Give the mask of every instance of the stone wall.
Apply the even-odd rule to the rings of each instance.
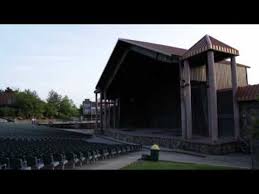
[[[175,137],[157,137],[143,136],[131,135],[110,130],[105,130],[104,134],[110,137],[127,142],[135,143],[137,144],[148,145],[157,144],[162,147],[173,149],[180,149],[197,152],[207,154],[213,154],[217,155],[231,153],[238,152],[240,151],[239,144],[236,142],[232,142],[217,144],[210,144],[195,142],[189,141],[185,141],[179,138]]]
[[[253,127],[253,124],[255,120],[259,120],[259,101],[251,101],[247,102],[240,102],[239,105],[240,116],[240,120],[241,136],[245,135],[246,129],[249,128]]]

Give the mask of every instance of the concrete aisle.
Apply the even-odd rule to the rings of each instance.
[[[75,170],[117,170],[122,168],[138,160],[144,152],[142,151],[139,152],[131,153],[110,159],[102,160],[92,164],[81,166],[83,167],[76,167]]]
[[[221,166],[225,166],[243,169],[249,169],[250,167],[250,158],[241,154],[232,154],[224,156],[212,156],[202,157],[184,154],[171,152],[162,152],[164,151],[160,152],[160,160],[176,162],[194,163],[199,164],[204,164]],[[134,153],[130,153],[130,154],[118,157],[112,159],[108,159],[103,161],[98,161],[94,164],[86,165],[82,167],[77,167],[76,170],[117,170],[122,168],[127,165],[136,161],[140,158],[142,154],[149,154],[149,150],[142,150],[144,151]]]

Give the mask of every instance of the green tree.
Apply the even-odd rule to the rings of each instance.
[[[56,92],[57,91],[51,90],[48,95],[46,109],[46,115],[49,117],[56,118],[60,116],[59,113],[60,105],[62,98],[63,97]]]
[[[26,118],[37,117],[42,117],[44,112],[44,106],[45,102],[42,101],[37,94],[37,92],[36,91],[32,91],[28,89],[21,92],[16,92],[16,103],[15,105],[18,110],[18,116],[21,116]]]
[[[77,108],[71,99],[68,98],[68,96],[63,97],[60,103],[59,112],[60,117],[64,119],[68,119],[72,117],[76,117],[79,116],[79,112]]]
[[[47,102],[52,104],[56,104],[54,105],[59,106],[60,103],[62,99],[62,98],[63,97],[56,92],[57,91],[51,90],[48,95]]]

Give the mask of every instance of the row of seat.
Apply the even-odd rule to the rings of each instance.
[[[5,123],[4,123],[0,123],[0,137],[3,138],[34,138],[38,139],[39,137],[43,138],[84,138],[88,135],[84,134],[77,133],[65,131],[59,129],[46,127],[47,126],[40,126],[28,124]]]
[[[88,136],[84,134],[64,131],[58,129],[26,124],[0,123],[0,169],[21,169],[25,170],[36,169],[63,169],[73,167],[77,165],[89,164],[98,160],[114,157],[126,153],[139,150],[142,147],[138,145],[118,144],[94,143],[87,142]]]
[[[117,156],[126,153],[141,150],[141,145],[117,144],[91,143],[81,140],[62,139],[39,141],[34,140],[32,141],[29,140],[3,139],[0,138],[0,169],[20,169],[24,170],[37,169],[63,169],[72,167],[73,169],[76,165],[80,165],[80,166],[100,160]]]

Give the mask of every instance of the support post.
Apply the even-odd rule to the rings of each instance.
[[[104,129],[107,129],[107,100],[106,91],[104,91]]]
[[[184,60],[184,78],[185,82],[184,86],[184,97],[185,111],[186,125],[185,123],[186,129],[186,135],[187,139],[191,139],[192,137],[192,113],[191,96],[191,91],[190,74],[190,67],[189,62],[188,60]]]
[[[237,79],[237,68],[235,56],[232,56],[231,59],[231,69],[232,83],[233,107],[234,125],[234,133],[235,139],[237,139],[238,141],[240,134],[239,117],[239,108],[236,96],[238,86]]]
[[[111,100],[108,100],[108,115],[107,128],[111,128]]]
[[[180,85],[179,83],[180,91],[180,97],[181,113],[181,125],[182,139],[186,139],[186,118],[185,103],[184,104],[185,99],[183,98],[185,98],[184,91],[185,83],[184,76],[183,72],[184,73],[182,64],[180,61],[179,66],[179,71]]]
[[[113,127],[115,130],[116,126],[116,100],[113,100]]]
[[[118,98],[118,120],[117,127],[120,128],[121,126],[120,122],[122,121],[120,121],[121,115],[121,100],[122,99]]]
[[[101,90],[100,97],[100,128],[103,133],[103,93]]]
[[[96,103],[95,110],[95,119],[96,123],[94,124],[96,124],[95,128],[98,129],[98,95],[97,97],[98,93],[96,91],[95,96],[95,105]]]
[[[217,95],[216,80],[216,76],[214,60],[214,52],[212,51],[208,51],[207,54],[207,72],[208,88],[207,92],[208,96],[208,121],[209,133],[211,136],[212,143],[218,140],[218,123],[217,104]]]

